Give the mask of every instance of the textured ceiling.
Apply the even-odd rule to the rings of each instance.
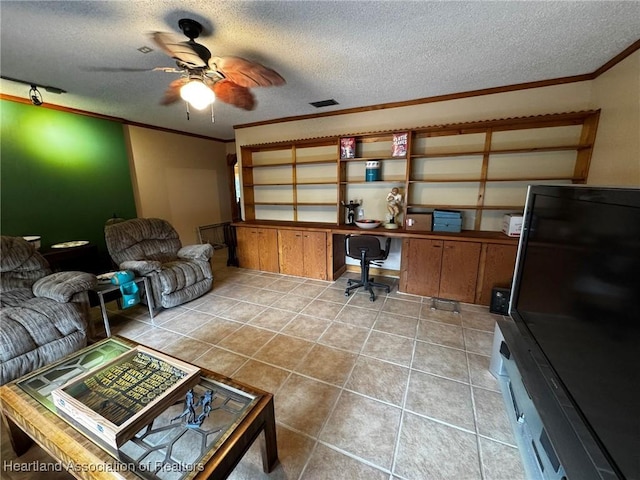
[[[0,71],[3,76],[61,88],[69,93],[58,95],[42,91],[45,102],[156,126],[223,139],[233,139],[233,125],[414,99],[590,73],[640,39],[640,1],[515,1],[493,2],[412,1],[95,1],[1,1],[0,6]],[[249,113],[217,101],[214,107],[215,121],[212,125],[209,112],[193,112],[187,121],[184,102],[165,107],[158,103],[175,74],[160,72],[94,72],[91,68],[146,68],[175,66],[173,60],[156,48],[147,35],[151,31],[179,32],[177,21],[186,17],[201,21],[207,32],[197,40],[208,47],[214,56],[239,55],[277,70],[288,81],[284,87],[253,89],[259,105]],[[0,89],[1,93],[26,97],[29,87],[2,79]],[[339,105],[317,109],[308,103],[333,98]],[[145,45],[156,49],[145,55],[136,49]]]

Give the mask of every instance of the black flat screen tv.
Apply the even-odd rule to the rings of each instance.
[[[581,421],[581,441],[586,445],[596,445],[608,465],[596,467],[604,478],[640,479],[640,189],[581,186],[550,186],[534,185],[529,187],[510,303],[510,315],[524,334],[529,336],[561,383],[560,387]]]

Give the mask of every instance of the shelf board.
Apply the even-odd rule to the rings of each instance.
[[[260,206],[294,206],[294,202],[254,202],[249,205]]]
[[[337,206],[337,202],[298,202],[297,205],[300,206],[328,206],[335,207]]]
[[[424,154],[419,153],[411,154],[410,157],[412,159],[427,158],[457,157],[474,156],[484,155],[486,152],[483,150],[476,150],[472,151],[457,152],[423,153]]]
[[[337,184],[337,180],[333,180],[331,181],[327,181],[307,182],[297,182],[297,186],[322,185],[335,185]]]
[[[299,202],[295,203],[291,202],[253,202],[251,203],[245,203],[245,205],[258,206],[291,206],[295,208],[297,206],[324,206],[337,207],[337,202]]]
[[[293,183],[290,182],[286,183],[263,183],[245,184],[245,186],[250,187],[260,187],[281,186],[292,186],[295,184]]]
[[[359,180],[357,181],[341,181],[340,183],[341,185],[358,184],[368,184],[372,185],[379,184],[404,184],[406,179],[402,178],[403,179],[386,179],[374,181]]]
[[[535,153],[544,152],[563,151],[580,150],[588,147],[582,145],[562,145],[558,146],[538,147],[530,147],[503,149],[492,149],[489,154],[499,154],[522,153]]]
[[[267,167],[267,168],[280,167],[293,166],[295,162],[288,162],[284,163],[270,163],[266,164],[250,165],[243,165],[242,168],[251,169]]]
[[[518,182],[533,181],[540,182],[547,181],[568,180],[574,182],[586,181],[584,178],[571,176],[550,176],[548,177],[533,176],[529,177],[516,177],[494,178],[489,178],[483,179],[478,177],[462,178],[440,178],[418,179],[413,179],[409,180],[409,184],[430,183],[459,183],[482,182]]]
[[[324,160],[301,161],[295,162],[296,166],[303,165],[326,164],[333,164],[337,163],[338,160],[336,156],[336,158]]]
[[[519,205],[483,205],[482,209],[487,210],[523,210],[525,205],[521,204]]]
[[[379,156],[375,157],[365,157],[345,158],[339,160],[342,162],[357,162],[378,161],[390,161],[407,160],[407,156],[398,157],[384,156]]]
[[[481,206],[475,205],[462,205],[440,204],[409,204],[405,207],[408,209],[412,208],[429,209],[437,209],[460,210],[521,210],[525,207],[522,205],[485,205]]]
[[[443,178],[421,179],[413,179],[409,180],[409,184],[424,183],[459,183],[482,182],[483,180],[477,177],[471,178]]]
[[[567,176],[563,177],[559,176],[552,176],[546,177],[534,176],[536,177],[531,177],[493,178],[487,178],[486,181],[489,182],[511,182],[532,181],[541,182],[545,181],[568,180],[574,182],[578,181],[583,181],[587,180],[581,177]]]
[[[419,153],[412,153],[410,156],[411,159],[429,158],[457,157],[474,156],[487,154],[491,155],[496,154],[529,153],[536,153],[545,152],[581,150],[592,147],[589,145],[579,145],[573,144],[571,145],[561,145],[542,147],[531,147],[511,148],[499,149],[477,150],[458,152],[441,152]]]

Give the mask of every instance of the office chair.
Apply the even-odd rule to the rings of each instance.
[[[370,301],[375,301],[375,296],[372,287],[384,288],[388,294],[390,291],[390,286],[385,284],[374,282],[373,278],[369,278],[369,271],[371,262],[378,267],[380,264],[374,262],[385,260],[388,256],[390,248],[391,238],[387,238],[384,251],[381,247],[379,239],[375,236],[363,235],[347,235],[345,238],[345,248],[347,256],[355,259],[359,259],[361,264],[361,277],[359,282],[350,278],[347,282],[347,287],[345,291],[345,296],[349,296],[350,291],[362,287],[370,293]]]

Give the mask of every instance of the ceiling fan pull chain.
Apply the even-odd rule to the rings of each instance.
[[[186,115],[188,122],[190,119],[190,114],[189,103],[187,102],[185,102],[186,106]]]
[[[212,123],[215,123],[215,118],[214,113],[213,102],[211,105],[211,119]]]

